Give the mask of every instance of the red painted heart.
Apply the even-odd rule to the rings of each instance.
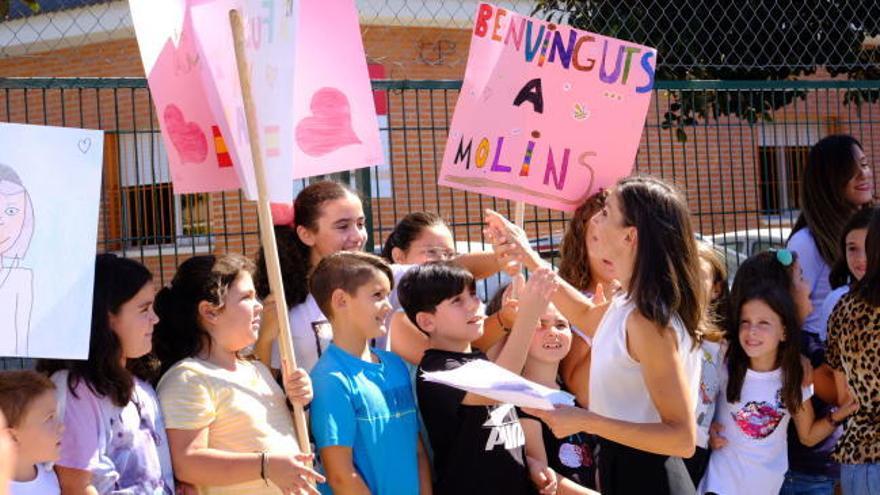
[[[355,134],[351,122],[351,114],[349,101],[345,94],[335,88],[325,87],[315,92],[311,100],[310,108],[313,115],[302,119],[296,127],[296,140],[299,146],[307,155],[317,157],[325,155],[347,145],[362,143]]]
[[[201,163],[206,160],[208,153],[208,144],[206,136],[196,123],[185,121],[182,111],[175,104],[168,104],[164,110],[163,117],[166,129],[174,146],[181,158],[182,162]]]

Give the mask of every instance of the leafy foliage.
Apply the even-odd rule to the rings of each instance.
[[[0,0],[0,22],[8,16],[11,6],[12,0]],[[36,14],[40,13],[40,6],[38,0],[17,0],[28,7],[32,13]]]
[[[865,38],[880,35],[880,3],[876,0],[741,0],[737,1],[699,0],[537,0],[534,14],[582,29],[655,47],[658,51],[657,80],[779,80],[811,75],[823,66],[833,78],[842,75],[854,79],[880,79],[880,50],[865,49]],[[674,92],[663,122],[665,128],[675,128],[679,140],[686,140],[685,127],[698,124],[700,120],[725,115],[735,115],[751,123],[772,119],[772,111],[806,95],[802,92],[740,91],[709,91],[700,93]],[[878,91],[854,90],[845,93],[844,104],[858,104],[880,100]]]

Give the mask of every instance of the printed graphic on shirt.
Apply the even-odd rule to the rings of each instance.
[[[717,364],[714,359],[711,353],[704,349],[702,350],[703,358],[703,371],[700,384],[700,398],[702,404],[711,404],[714,400],[719,387],[718,380]]]
[[[521,447],[525,444],[525,439],[524,432],[519,421],[512,404],[503,404],[493,408],[490,412],[487,421],[481,426],[491,429],[485,447],[485,451],[491,451],[497,447],[501,446],[505,450],[515,449]]]
[[[329,342],[332,341],[333,333],[331,324],[326,320],[321,320],[317,321],[312,321],[311,325],[315,338],[316,347],[318,352],[318,358],[322,355],[324,350]]]
[[[580,445],[564,442],[560,444],[558,455],[561,464],[567,467],[575,469],[582,467],[588,467],[592,465],[592,456],[587,445]]]
[[[785,410],[780,399],[781,389],[777,393],[777,400],[775,405],[764,401],[750,401],[737,411],[731,413],[735,422],[744,434],[753,439],[764,439],[773,433],[781,422],[785,415]]]

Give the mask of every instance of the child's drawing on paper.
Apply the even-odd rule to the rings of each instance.
[[[34,213],[30,195],[17,174],[10,166],[0,164],[0,327],[8,337],[0,339],[0,355],[28,355],[28,344],[33,293],[32,271],[20,264],[28,249],[34,229]]]

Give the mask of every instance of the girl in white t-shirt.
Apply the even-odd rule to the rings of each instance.
[[[332,340],[332,328],[308,290],[308,276],[322,258],[343,250],[360,251],[366,242],[365,216],[360,198],[344,185],[331,181],[321,181],[309,185],[298,194],[294,202],[292,218],[275,217],[275,232],[292,337],[297,365],[309,371]],[[281,369],[281,362],[276,339],[279,327],[275,317],[274,298],[268,298],[270,292],[263,254],[261,249],[255,283],[259,296],[265,300],[266,308],[259,338],[253,349],[257,357],[270,368]]]
[[[783,249],[756,254],[748,259],[738,270],[731,296],[733,311],[729,327],[730,343],[726,364],[722,369],[715,419],[710,431],[712,451],[707,471],[700,484],[698,492],[728,495],[764,493],[778,493],[788,466],[786,429],[789,421],[793,417],[800,441],[808,446],[814,445],[831,434],[838,423],[857,408],[852,402],[823,418],[816,418],[809,398],[812,394],[812,385],[804,386],[804,377],[810,374],[800,355],[800,326],[804,318],[813,309],[809,299],[809,288],[804,279],[794,253]]]
[[[297,365],[309,371],[332,340],[333,332],[328,320],[308,291],[308,279],[314,267],[325,257],[340,251],[362,251],[367,239],[363,206],[360,198],[346,186],[332,181],[321,181],[309,185],[298,194],[294,202],[292,214],[283,215],[283,208],[274,208],[275,232],[294,348]],[[441,227],[437,233],[441,239],[428,253],[411,251],[404,247],[404,256],[392,260],[395,282],[413,265],[455,256],[455,260],[474,274],[475,278],[484,278],[498,271],[499,266],[492,252],[473,253],[456,256],[451,234],[445,224],[439,219]],[[270,292],[263,254],[261,250],[255,280],[258,293],[265,303],[264,319],[254,353],[265,364],[273,369],[281,369],[281,360],[276,340],[279,326],[275,320],[274,299]],[[391,350],[389,339],[381,338],[374,342],[375,347]],[[396,290],[390,295],[392,303],[396,303]]]

